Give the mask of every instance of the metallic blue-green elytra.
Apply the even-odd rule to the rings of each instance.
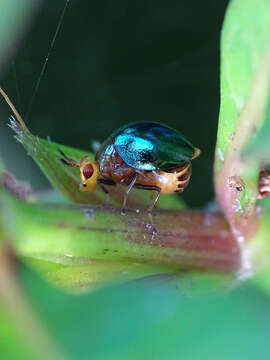
[[[125,125],[114,132],[101,146],[95,158],[100,159],[102,153],[103,155],[110,152],[113,145],[124,162],[131,167],[140,170],[152,171],[153,170],[168,170],[185,163],[191,160],[194,154],[195,150],[194,146],[179,132],[169,127],[159,123],[153,122],[136,122]]]

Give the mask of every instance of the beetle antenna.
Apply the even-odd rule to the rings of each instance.
[[[65,159],[63,158],[59,159],[61,160],[61,162],[68,166],[73,167],[80,167],[80,165],[78,163],[74,162],[69,162]]]
[[[9,98],[3,89],[0,86],[0,92],[11,109],[20,125],[21,125],[23,129],[30,133],[29,129],[27,127],[22,118]]]
[[[60,160],[66,165],[72,167],[80,167],[80,164],[76,162],[76,161],[69,157],[58,147],[57,148],[58,152],[63,156]]]

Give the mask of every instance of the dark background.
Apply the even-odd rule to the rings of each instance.
[[[49,59],[47,68],[27,119],[26,115],[36,82],[45,59],[65,2],[59,0],[52,2],[45,2],[17,51],[16,57],[9,61],[7,74],[2,79],[2,85],[19,109],[31,131],[42,137],[50,136],[52,140],[76,147],[89,149],[92,140],[102,141],[116,128],[131,121],[144,120],[159,121],[180,130],[195,146],[201,148],[202,154],[193,164],[193,174],[191,183],[182,196],[192,206],[202,206],[213,199],[213,189],[212,174],[219,105],[219,45],[220,33],[227,0],[181,0],[139,0],[135,1],[121,0],[86,1],[71,0],[59,33]],[[45,178],[25,154],[24,150],[12,140],[12,133],[5,125],[11,112],[1,99],[0,106],[0,149],[8,168],[21,179],[27,180],[36,188],[44,188],[48,186]]]

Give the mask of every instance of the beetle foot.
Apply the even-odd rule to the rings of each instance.
[[[158,233],[154,224],[152,226],[152,233],[151,240],[154,240],[155,238],[158,234]]]
[[[151,240],[154,240],[155,238],[158,234],[158,232],[155,226],[155,225],[151,211],[148,211],[149,221],[150,219],[149,229],[150,227],[152,231],[152,235]]]
[[[125,208],[121,208],[121,215],[126,215],[126,211]]]

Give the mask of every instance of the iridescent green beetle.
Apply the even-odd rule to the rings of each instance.
[[[107,187],[119,184],[124,185],[128,187],[125,193],[121,212],[124,213],[128,195],[132,187],[154,191],[158,194],[148,209],[150,213],[157,202],[160,194],[169,194],[183,191],[188,184],[191,174],[191,160],[199,156],[200,150],[192,145],[182,134],[171,128],[156,122],[136,122],[124,126],[113,133],[101,146],[95,157],[95,161],[93,164],[88,156],[84,156],[79,163],[68,157],[59,149],[62,156],[61,161],[69,166],[74,166],[79,168],[81,173],[81,181],[80,188],[82,191],[91,192],[95,190],[98,184],[108,197],[109,192]],[[0,92],[3,96],[14,113],[19,122],[26,131],[29,131],[19,114],[5,92],[0,87]]]
[[[159,123],[151,122],[137,122],[123,126],[112,134],[101,146],[96,155],[94,163],[86,156],[78,163],[67,157],[62,151],[63,158],[61,159],[66,165],[79,167],[81,174],[81,185],[80,187],[82,191],[91,192],[95,190],[98,184],[108,197],[108,187],[113,185],[120,184],[127,186],[122,207],[122,213],[124,213],[128,194],[133,187],[148,190],[154,191],[158,194],[148,210],[150,213],[158,200],[160,194],[168,194],[180,192],[187,186],[191,175],[191,160],[199,156],[200,150],[192,145],[185,137],[175,130]]]

